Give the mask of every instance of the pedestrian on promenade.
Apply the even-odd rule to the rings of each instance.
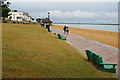
[[[50,25],[46,25],[46,27],[48,30],[49,33],[50,31]]]
[[[66,24],[63,29],[64,33],[66,33]]]
[[[69,33],[69,27],[67,25],[66,30],[66,32]]]

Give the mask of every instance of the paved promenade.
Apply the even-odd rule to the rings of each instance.
[[[67,37],[66,43],[67,42],[78,50],[84,54],[85,54],[85,50],[87,49],[91,50],[91,51],[101,55],[103,59],[106,63],[113,63],[118,64],[118,61],[120,62],[120,60],[118,60],[118,54],[118,49],[104,44],[98,42],[88,39],[87,39],[83,37],[78,36],[74,34],[68,33],[70,34],[64,33],[63,32],[63,31],[53,28],[52,29],[53,33],[59,33]],[[118,73],[118,70],[117,71]]]

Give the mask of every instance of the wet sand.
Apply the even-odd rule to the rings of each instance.
[[[86,38],[97,41],[98,42],[108,45],[113,47],[118,48],[120,49],[120,47],[118,45],[118,32],[114,32],[108,31],[97,30],[83,29],[79,28],[69,27],[70,31],[70,33],[72,33]],[[63,30],[63,26],[57,25],[52,25],[51,27],[53,28],[57,28],[58,29]]]

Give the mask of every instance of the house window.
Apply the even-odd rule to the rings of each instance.
[[[16,18],[19,19],[19,17]]]
[[[17,20],[22,20],[22,17],[17,17]]]
[[[8,15],[13,15],[11,13]]]

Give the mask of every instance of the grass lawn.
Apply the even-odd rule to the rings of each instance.
[[[111,73],[103,72],[99,70],[98,70],[91,64],[87,62],[85,58],[81,55],[82,54],[65,42],[65,41],[57,39],[57,37],[53,36],[52,33],[46,32],[48,31],[38,25],[30,24],[3,24],[3,33],[2,40],[3,46],[2,44],[3,65],[2,64],[3,70],[3,78],[111,78],[116,77],[115,74]]]

